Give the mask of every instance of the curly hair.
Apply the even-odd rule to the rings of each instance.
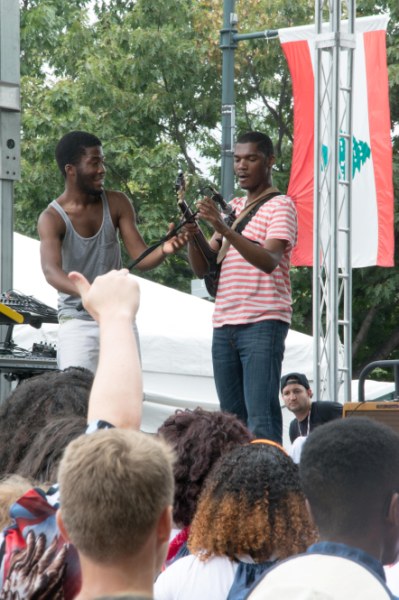
[[[224,453],[229,451],[235,447],[249,442],[253,437],[251,433],[239,419],[234,415],[217,411],[212,412],[197,408],[193,410],[178,410],[163,423],[158,432],[173,448],[177,457],[174,469],[175,483],[175,494],[173,512],[174,523],[179,527],[185,527],[190,525],[196,510],[197,502],[205,479],[216,460]]]
[[[250,444],[236,449],[220,458],[209,475],[199,500],[197,511],[191,526],[188,546],[190,550],[204,560],[212,556],[226,556],[233,560],[240,555],[250,555],[255,562],[264,562],[273,558],[281,559],[304,551],[317,537],[306,508],[304,495],[301,490],[297,466],[293,462],[285,453],[276,447],[264,444]]]
[[[0,454],[0,477],[17,472],[19,464],[26,454],[36,435],[51,418],[58,416],[76,415],[87,418],[88,401],[94,375],[89,370],[80,368],[70,368],[63,371],[52,371],[24,380],[17,387],[5,401],[0,408],[0,435],[2,450]]]

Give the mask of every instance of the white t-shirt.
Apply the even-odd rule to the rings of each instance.
[[[234,579],[238,564],[225,557],[212,557],[206,561],[202,561],[194,555],[189,555],[176,561],[160,574],[154,585],[154,600],[204,600],[205,598],[215,600],[226,600]]]

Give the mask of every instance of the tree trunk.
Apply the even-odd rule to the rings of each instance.
[[[356,355],[358,350],[365,340],[376,313],[377,311],[377,306],[372,306],[367,313],[363,321],[353,342],[352,347],[352,360]]]

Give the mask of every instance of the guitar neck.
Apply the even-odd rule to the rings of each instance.
[[[217,254],[210,246],[207,239],[202,231],[198,225],[198,233],[194,234],[194,241],[196,245],[203,255],[207,262],[214,261]],[[180,198],[178,201],[178,205],[185,219],[188,221],[192,220],[194,223],[195,215],[187,204],[185,200]]]

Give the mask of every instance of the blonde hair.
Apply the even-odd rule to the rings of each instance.
[[[5,477],[0,480],[0,531],[10,524],[12,520],[9,513],[11,505],[15,502],[29,490],[33,487],[32,482],[28,479],[19,475],[15,474]]]
[[[79,437],[67,447],[59,468],[60,500],[62,518],[72,543],[85,555],[98,562],[112,562],[120,557],[136,554],[144,544],[164,509],[173,502],[174,485],[173,480],[173,453],[164,442],[140,432],[117,429],[110,429]]]

